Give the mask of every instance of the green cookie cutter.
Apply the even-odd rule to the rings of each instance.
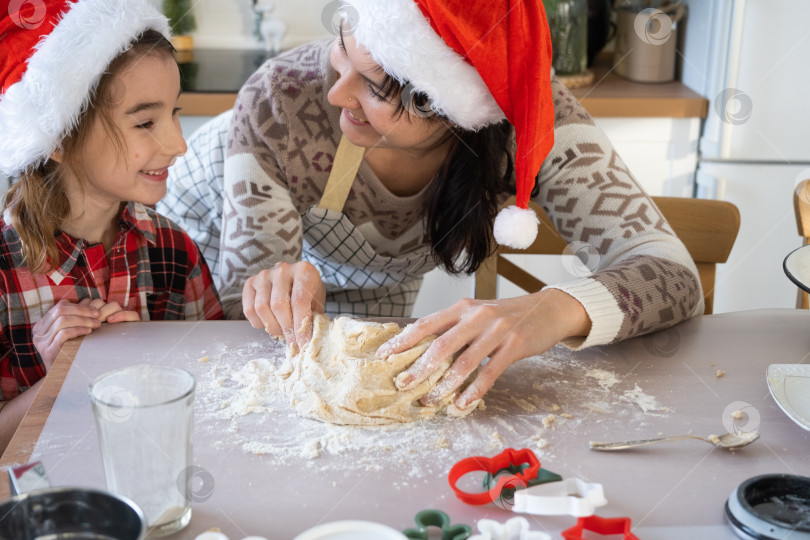
[[[529,463],[522,463],[517,465],[512,465],[499,470],[494,474],[486,473],[482,484],[487,491],[497,484],[497,476],[503,474],[516,475],[520,473],[525,469],[529,467]],[[536,485],[552,482],[563,481],[561,476],[545,468],[540,468],[536,477],[529,480],[526,486],[527,488]],[[501,497],[507,501],[512,499],[516,488],[510,487],[504,487],[501,493]]]
[[[451,519],[445,512],[438,510],[425,510],[416,514],[414,520],[418,528],[408,529],[402,532],[410,540],[429,540],[429,531],[428,527],[436,527],[440,528],[442,533],[441,540],[465,540],[471,536],[472,530],[470,526],[462,524],[451,525]]]

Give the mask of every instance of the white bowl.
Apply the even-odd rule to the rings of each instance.
[[[408,540],[401,532],[384,525],[372,522],[356,520],[350,520],[327,523],[305,531],[296,537],[294,540]]]

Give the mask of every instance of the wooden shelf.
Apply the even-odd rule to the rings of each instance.
[[[600,55],[592,68],[595,74],[593,85],[571,90],[592,117],[658,117],[681,118],[705,118],[708,114],[709,101],[678,81],[667,83],[636,83],[623,78],[612,72],[610,55]]]
[[[183,116],[215,116],[229,109],[233,108],[237,95],[236,93],[213,93],[191,92],[183,92],[180,96],[178,103],[178,107],[182,109],[180,114]]]

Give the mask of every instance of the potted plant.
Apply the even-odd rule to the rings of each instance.
[[[190,34],[196,27],[196,22],[193,12],[193,4],[192,0],[163,0],[163,13],[169,20],[173,36],[172,43],[177,51],[188,51],[193,49],[193,39]]]

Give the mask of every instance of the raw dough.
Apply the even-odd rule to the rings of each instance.
[[[443,413],[453,416],[463,416],[473,411],[479,403],[475,401],[462,411],[453,405],[456,392],[444,397],[437,406],[423,407],[417,401],[428,393],[451,365],[453,358],[447,358],[432,376],[411,388],[398,391],[393,379],[426,352],[436,336],[426,338],[410,350],[382,359],[376,358],[376,351],[384,343],[402,331],[398,324],[368,322],[341,316],[333,321],[324,315],[314,315],[313,338],[305,348],[294,356],[288,347],[286,360],[277,373],[286,394],[290,397],[291,403],[301,415],[334,424],[357,425],[378,425],[410,422]]]

